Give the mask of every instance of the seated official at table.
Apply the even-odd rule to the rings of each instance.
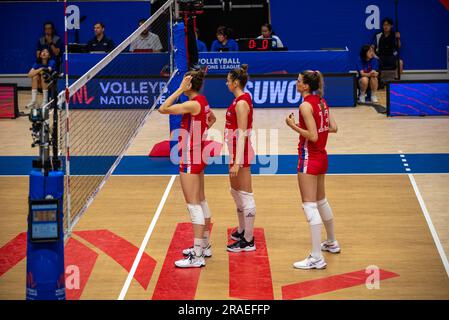
[[[94,24],[94,31],[95,35],[87,44],[87,51],[90,52],[109,52],[113,50],[114,46],[112,39],[106,37],[105,32],[104,34],[105,26],[102,22],[98,22]]]
[[[197,43],[198,52],[206,52],[208,51],[207,47],[205,43],[199,39],[199,30],[200,29],[196,28],[195,35],[196,35]]]
[[[129,51],[132,52],[161,52],[163,48],[160,39],[157,35],[153,33],[147,28],[131,43]],[[140,19],[139,22],[140,27],[147,19]]]
[[[238,43],[234,40],[229,38],[231,33],[230,29],[224,26],[221,26],[217,28],[216,37],[218,38],[212,44],[211,48],[211,52],[228,51],[239,51]]]
[[[280,38],[276,35],[275,34],[272,28],[272,25],[268,23],[265,24],[261,26],[261,34],[258,38],[258,39],[262,39],[264,38],[266,39],[271,38],[272,40],[272,48],[283,48],[284,46]]]

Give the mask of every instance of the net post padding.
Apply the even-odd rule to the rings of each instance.
[[[175,67],[178,71],[168,87],[169,92],[174,92],[179,86],[182,81],[184,75],[188,70],[187,50],[185,40],[186,37],[185,32],[185,27],[184,23],[180,22],[174,25],[173,30],[174,62]],[[173,131],[180,128],[180,123],[182,116],[178,115],[169,115],[169,125],[170,129],[169,135],[170,139],[168,148],[164,145],[168,142],[162,141],[155,144],[149,152],[149,155],[156,155],[159,157],[166,157],[170,156],[170,151],[177,143],[177,137],[171,134]],[[180,98],[181,103],[187,99],[183,94]]]

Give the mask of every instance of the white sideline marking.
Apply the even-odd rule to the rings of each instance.
[[[150,238],[155,226],[164,206],[177,175],[172,175],[159,204],[157,209],[149,226],[140,247],[127,278],[119,295],[118,300],[124,300],[125,297],[128,290],[137,268],[139,264],[144,251]]]
[[[423,199],[416,182],[412,174],[408,174],[409,178],[414,190],[429,228],[436,246],[448,276],[449,278],[449,264],[448,260],[437,233]]]

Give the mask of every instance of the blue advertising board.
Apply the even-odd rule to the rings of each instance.
[[[286,51],[264,52],[201,52],[199,56],[199,64],[208,67],[208,73],[213,74],[220,74],[227,73],[233,69],[241,66],[241,64],[249,64],[249,72],[254,74],[277,73],[298,73],[304,70],[319,70],[324,73],[338,73],[349,72],[351,69],[351,63],[348,50],[303,50],[301,51]]]
[[[436,80],[434,81],[412,81],[392,82],[387,85],[387,114],[390,116],[449,116],[449,80]]]
[[[163,91],[167,78],[138,76],[112,77],[96,77],[92,79],[71,98],[70,105],[73,109],[149,109],[156,101],[158,96],[162,93],[161,101],[162,103],[171,92]],[[253,75],[247,84],[245,90],[251,94],[255,108],[286,107],[297,107],[301,100],[301,96],[296,90],[296,82],[297,74],[290,75]],[[355,74],[324,74],[325,80],[325,97],[331,107],[355,107]],[[209,75],[205,81],[203,90],[212,108],[227,108],[234,98],[225,85],[226,79],[225,75]],[[60,89],[62,90],[62,83]]]

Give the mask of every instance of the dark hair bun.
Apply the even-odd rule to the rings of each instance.
[[[248,64],[242,64],[241,67],[242,71],[246,73],[247,73],[248,68]]]

